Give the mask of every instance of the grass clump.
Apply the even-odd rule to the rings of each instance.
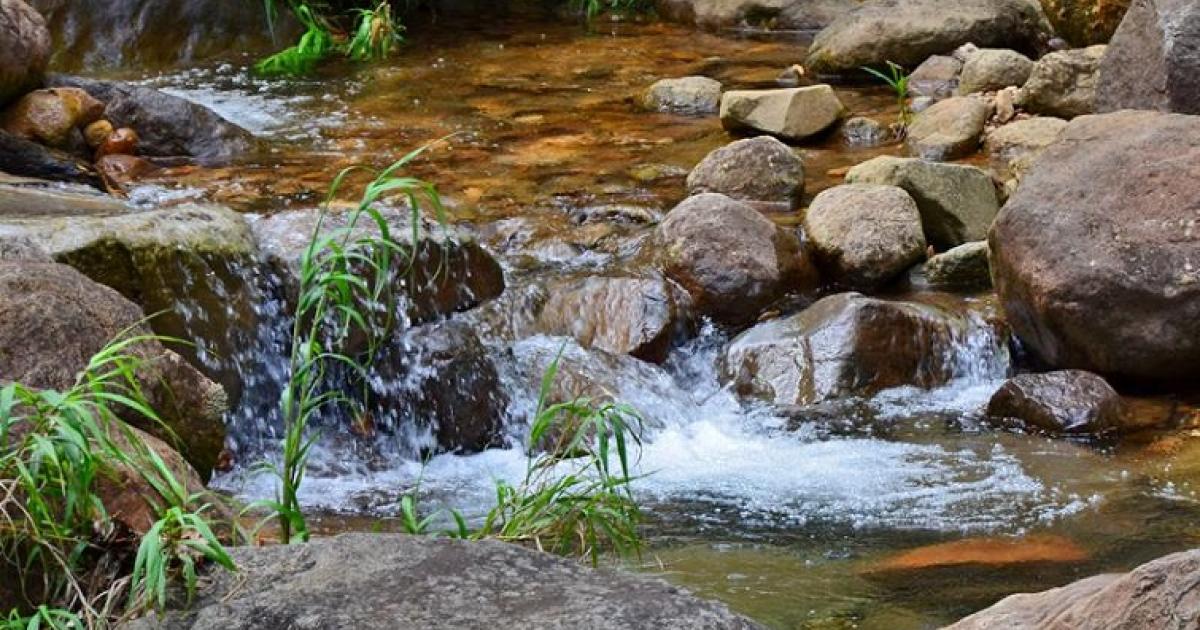
[[[309,74],[324,60],[336,54],[358,62],[375,61],[388,57],[400,42],[403,26],[393,19],[390,2],[384,0],[368,8],[357,8],[340,17],[330,11],[328,5],[302,0],[264,0],[269,22],[273,26],[280,10],[277,3],[286,1],[286,5],[305,29],[298,43],[257,63],[254,71],[265,76],[297,76]],[[348,33],[340,27],[343,21],[353,24]]]
[[[912,114],[908,101],[910,76],[906,72],[903,67],[891,61],[887,61],[887,74],[876,69],[864,66],[861,69],[884,82],[891,88],[895,95],[899,111],[898,120],[902,127],[906,127],[911,122]]]

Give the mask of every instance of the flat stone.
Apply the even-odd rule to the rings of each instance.
[[[965,157],[976,152],[991,109],[986,101],[972,97],[955,97],[938,102],[915,116],[908,129],[907,142],[910,149],[916,156],[932,161],[945,161]]]
[[[720,117],[723,125],[730,130],[764,132],[784,139],[800,141],[825,131],[840,119],[845,109],[829,84],[805,87],[764,90],[736,90],[725,92],[721,100]]]
[[[649,110],[690,115],[699,115],[716,113],[720,106],[722,84],[718,81],[702,76],[659,80],[649,87],[641,98],[642,106]]]

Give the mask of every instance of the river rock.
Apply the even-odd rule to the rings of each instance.
[[[30,90],[39,86],[50,59],[51,49],[50,34],[42,15],[22,0],[0,0],[0,109]]]
[[[727,347],[722,364],[722,373],[741,396],[761,398],[780,405],[808,405],[850,396],[868,396],[886,388],[901,386],[934,387],[953,379],[956,370],[951,350],[955,339],[964,333],[967,325],[964,319],[932,306],[910,302],[883,301],[851,292],[826,297],[796,315],[761,323],[735,338]]]
[[[31,4],[44,16],[53,36],[53,65],[61,70],[75,71],[87,69],[173,66],[212,57],[248,54],[252,57],[276,51],[286,42],[291,43],[302,31],[285,8],[281,12],[272,38],[263,4],[241,0],[211,0],[198,4],[189,0],[105,0],[103,11],[97,11],[94,5],[74,0],[30,0]]]
[[[717,113],[720,106],[722,84],[718,81],[704,76],[693,76],[681,78],[660,80],[651,85],[641,97],[642,106],[649,110],[691,115],[699,115]]]
[[[97,189],[103,189],[103,182],[93,166],[77,157],[12,134],[0,129],[0,171],[11,175],[87,185]]]
[[[595,347],[614,354],[628,354],[647,361],[659,363],[665,360],[673,341],[684,336],[691,324],[690,299],[686,292],[663,278],[624,278],[590,277],[553,288],[538,318],[538,327],[541,332],[551,335],[570,335],[584,347]]]
[[[819,74],[838,74],[857,71],[861,66],[882,66],[888,61],[913,68],[932,55],[946,54],[969,42],[982,47],[1010,48],[1029,53],[1036,51],[1050,37],[1048,24],[1036,3],[1025,0],[962,0],[955,3],[951,12],[941,0],[866,0],[857,8],[833,22],[815,37],[804,65],[812,72]]]
[[[138,150],[141,155],[165,157],[191,157],[209,163],[227,162],[244,156],[255,150],[255,140],[248,131],[226,120],[202,105],[146,87],[116,82],[53,74],[47,80],[52,86],[81,88],[105,104],[104,117],[116,127],[130,127],[139,135]]]
[[[141,309],[111,289],[97,283],[68,266],[51,262],[1,261],[0,270],[0,370],[4,378],[37,388],[63,390],[72,387],[92,356],[127,329],[137,335],[149,335]],[[130,351],[142,361],[136,373],[142,392],[161,422],[147,418],[130,409],[114,410],[127,422],[178,446],[189,462],[205,475],[211,471],[224,445],[225,428],[222,417],[228,402],[223,390],[158,341],[150,340],[137,343]]]
[[[1101,44],[1087,48],[1062,51],[1048,54],[1037,61],[1029,78],[1021,90],[1017,104],[1031,112],[1048,116],[1070,118],[1091,113],[1095,110],[1098,74],[1101,60],[1104,56],[1106,47]]]
[[[99,160],[106,156],[115,155],[132,155],[135,153],[139,139],[137,134],[134,130],[127,128],[120,128],[109,135],[101,145],[96,148],[96,159]]]
[[[791,148],[769,135],[754,138],[739,140],[711,152],[692,170],[687,179],[687,190],[689,195],[704,193],[720,193],[732,198],[748,202],[763,202],[783,204],[788,209],[795,208],[804,192],[805,174],[803,161]]]
[[[875,579],[907,580],[920,579],[921,575],[948,569],[961,571],[970,567],[990,571],[1012,567],[1046,566],[1052,564],[1078,564],[1089,559],[1089,553],[1069,538],[1051,535],[1031,535],[1011,538],[969,538],[924,546],[899,553],[871,566],[864,574]]]
[[[1130,0],[1041,0],[1041,4],[1056,33],[1072,45],[1083,47],[1098,44],[1106,44],[1113,36],[1130,4]]]
[[[1129,10],[1113,38],[1101,64],[1096,92],[1097,111],[1104,112],[1126,109],[1160,110],[1200,115],[1200,5],[1191,0],[1133,0]]]
[[[122,189],[131,182],[148,176],[158,171],[158,167],[146,160],[132,155],[122,154],[115,155],[104,155],[97,160],[95,165],[97,170],[105,180],[110,189]]]
[[[960,245],[930,258],[925,264],[924,269],[928,282],[934,287],[942,289],[970,291],[987,289],[991,287],[990,267],[988,257],[987,241],[977,241]]]
[[[984,171],[972,166],[929,162],[916,158],[900,158],[889,156],[880,156],[856,166],[848,172],[845,179],[847,183],[879,184],[899,187],[905,190],[917,204],[927,242],[943,249],[986,238],[987,232],[999,210],[999,204],[991,177]]]
[[[954,95],[958,88],[961,74],[964,63],[952,56],[946,55],[932,55],[918,66],[909,76],[909,94],[916,96],[923,96],[938,99],[943,99]]]
[[[869,148],[881,146],[894,140],[895,136],[891,128],[871,118],[858,116],[848,119],[842,126],[841,131],[843,139],[848,146],[858,148]]]
[[[855,288],[878,288],[924,258],[926,246],[918,207],[908,193],[899,187],[870,184],[846,184],[825,190],[813,200],[804,217],[804,227],[823,275],[841,286]]]
[[[668,19],[696,24],[709,29],[741,28],[758,28],[809,31],[822,28],[857,6],[857,0],[656,0],[655,5],[658,14]]]
[[[991,166],[1001,181],[1021,177],[1045,149],[1056,141],[1068,124],[1064,119],[1051,117],[1034,117],[1013,122],[997,128],[986,135],[984,141],[984,152],[988,155]]]
[[[74,88],[50,88],[28,93],[3,113],[3,129],[14,135],[54,147],[65,148],[75,132],[100,119],[104,111],[104,104],[91,97],[87,92]]]
[[[1200,159],[1200,120],[1184,115],[1127,111],[1077,118],[1041,156],[997,218],[989,238],[996,287],[1014,331],[1048,365],[1144,379],[1188,379],[1200,362],[1200,230],[1195,206],[1197,179],[1194,166]]]
[[[801,141],[826,130],[839,120],[845,110],[843,105],[830,86],[822,84],[814,86],[766,90],[736,90],[725,92],[721,99],[720,118],[725,128],[738,131],[756,131],[771,134],[787,140]]]
[[[991,112],[989,104],[982,99],[973,97],[955,97],[938,102],[916,115],[908,129],[907,136],[908,147],[917,156],[930,161],[946,161],[968,156],[978,148],[981,135]]]
[[[977,51],[969,57],[963,67],[959,85],[959,93],[966,94],[999,90],[1006,87],[1023,85],[1029,77],[1034,65],[1033,61],[1021,53],[1008,49],[990,49],[984,48]]]
[[[406,627],[440,630],[493,627],[530,628],[620,628],[632,630],[753,630],[761,627],[728,611],[723,605],[699,599],[680,588],[649,576],[588,567],[581,563],[507,543],[392,534],[345,534],[300,545],[232,549],[233,559],[240,569],[237,575],[216,570],[189,610],[148,617],[128,624],[128,630],[170,629],[175,630],[283,630],[287,628],[389,628]]]
[[[1140,566],[1129,573],[1098,575],[1039,593],[1013,595],[946,628],[946,630],[1016,630],[1088,628],[1103,628],[1107,630],[1189,630],[1200,624],[1200,550],[1191,550],[1166,556]]]
[[[1002,424],[1016,421],[1030,428],[1052,434],[1101,434],[1119,427],[1121,420],[1121,397],[1102,377],[1080,370],[1064,370],[1041,374],[1021,374],[1007,381],[991,398],[987,407],[987,416],[994,422]]]
[[[652,241],[660,265],[667,276],[681,285],[691,296],[698,312],[726,324],[743,324],[753,320],[761,310],[790,291],[803,291],[815,288],[818,282],[815,270],[795,234],[779,227],[749,206],[720,194],[704,193],[687,199],[674,208],[657,228]]]

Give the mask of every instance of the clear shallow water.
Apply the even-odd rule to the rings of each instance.
[[[777,628],[917,628],[937,626],[1018,590],[1044,589],[1093,572],[1127,567],[1200,540],[1200,512],[1191,483],[1200,476],[1200,441],[1185,433],[1100,446],[993,431],[978,425],[979,411],[1010,369],[1008,352],[983,325],[959,339],[960,379],[938,390],[896,389],[804,420],[737,400],[717,382],[716,364],[725,336],[711,329],[674,353],[662,369],[630,359],[599,360],[568,344],[566,354],[618,398],[637,406],[650,424],[636,489],[649,510],[647,570],[661,573]],[[637,265],[637,247],[651,227],[633,220],[601,226],[575,220],[588,209],[621,207],[661,215],[683,196],[683,176],[706,152],[730,140],[713,117],[693,119],[637,111],[631,98],[657,78],[699,73],[718,77],[730,87],[763,87],[804,52],[799,42],[730,39],[667,25],[608,25],[590,36],[573,26],[519,14],[461,24],[420,26],[395,64],[368,68],[333,67],[321,80],[290,82],[253,80],[245,71],[246,61],[142,78],[145,82],[208,105],[269,141],[269,149],[227,168],[172,167],[133,191],[133,200],[150,205],[209,198],[255,214],[314,207],[337,170],[353,164],[385,165],[423,142],[457,134],[415,169],[440,185],[459,227],[476,233],[502,259],[509,285],[503,303],[517,323],[488,327],[476,318],[512,403],[511,441],[519,446],[522,418],[534,404],[537,377],[564,341],[535,335],[519,324],[522,298],[567,273],[618,273]],[[391,528],[399,496],[417,489],[426,508],[454,507],[476,516],[488,507],[495,478],[517,481],[525,470],[524,450],[517,446],[466,457],[447,455],[428,460],[357,458],[349,436],[334,431],[317,454],[302,495],[324,531]],[[1083,556],[1006,566],[957,566],[881,576],[873,569],[904,550],[950,541],[1051,535],[1083,550]],[[810,196],[839,180],[826,173],[896,149],[851,150],[833,136],[799,149],[807,161]],[[839,94],[854,112],[888,118],[890,98],[880,90],[839,89]],[[272,495],[270,481],[235,471],[217,485],[249,499]],[[243,414],[239,429],[259,434],[248,453],[271,441],[270,424]],[[958,302],[957,298],[920,293],[906,298]],[[259,360],[273,360],[269,342]]]

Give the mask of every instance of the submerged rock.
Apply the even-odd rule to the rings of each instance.
[[[805,185],[805,173],[803,161],[791,148],[769,135],[739,140],[711,152],[692,170],[687,179],[688,194],[719,193],[738,200],[749,202],[763,202],[783,204],[790,210],[798,204],[803,194]]]
[[[0,0],[0,109],[26,92],[39,86],[50,59],[51,51],[50,33],[41,14],[22,0]]]
[[[436,537],[375,534],[346,534],[301,545],[232,549],[239,574],[216,572],[188,611],[151,616],[128,624],[129,630],[165,629],[182,630],[284,629],[302,627],[337,629],[410,627],[437,630],[492,627],[531,628],[620,628],[634,630],[750,630],[760,626],[728,611],[723,605],[702,600],[677,587],[648,576],[596,569],[546,553],[495,541],[470,542]]]
[[[547,335],[571,335],[584,347],[595,347],[614,354],[628,354],[644,360],[657,363],[665,360],[673,342],[686,334],[692,323],[690,296],[670,281],[660,278],[624,278],[590,277],[552,288],[538,318],[538,329]]]
[[[255,140],[248,131],[226,120],[204,106],[150,88],[117,82],[58,75],[53,75],[47,79],[51,86],[80,88],[105,104],[104,117],[117,127],[128,127],[135,130],[139,137],[138,150],[141,155],[171,157],[185,156],[208,162],[225,162],[243,157],[255,150]]]
[[[1049,37],[1049,27],[1036,4],[1025,0],[957,0],[951,10],[942,0],[866,0],[857,8],[836,20],[818,34],[809,50],[804,66],[817,74],[835,74],[855,72],[862,66],[881,66],[890,61],[913,68],[933,55],[946,54],[969,42],[984,47],[1010,48],[1029,53],[1038,50]]]
[[[872,184],[847,184],[825,190],[815,198],[805,213],[804,228],[824,276],[844,287],[868,289],[880,287],[922,259],[926,248],[918,206],[902,188]]]
[[[999,209],[999,204],[991,177],[985,172],[973,166],[929,162],[916,158],[900,158],[889,156],[881,156],[855,166],[846,174],[846,183],[879,184],[900,187],[910,194],[917,205],[927,242],[941,248],[949,248],[968,242],[984,239]]]
[[[1119,428],[1121,420],[1121,398],[1102,377],[1080,370],[1065,370],[1041,374],[1021,374],[1007,381],[991,398],[987,407],[987,415],[994,423],[1005,424],[1015,421],[1029,428],[1052,434],[1100,434]]]
[[[692,115],[699,115],[717,113],[720,106],[722,84],[718,81],[704,76],[693,76],[681,78],[660,80],[651,85],[641,97],[642,106],[649,110]]]
[[[919,65],[909,76],[909,91],[911,95],[929,97],[937,99],[949,98],[955,94],[958,88],[964,63],[952,56],[946,55],[932,55]]]
[[[965,318],[926,304],[878,300],[854,292],[828,296],[796,315],[759,324],[729,342],[721,370],[740,395],[761,398],[779,405],[808,405],[851,396],[867,396],[891,387],[910,386],[929,388],[944,384],[956,376],[959,365],[953,346],[968,333],[969,323]]]
[[[688,198],[672,210],[656,230],[652,242],[664,273],[688,291],[698,312],[728,324],[743,324],[755,319],[761,310],[790,291],[803,291],[815,288],[817,281],[815,270],[794,234],[779,227],[749,206],[721,194],[705,193]]]
[[[1195,199],[1200,196],[1194,165],[1200,161],[1200,122],[1192,116],[1128,111],[1078,118],[1069,124],[1058,142],[1046,149],[998,216],[989,237],[995,285],[1013,329],[1029,349],[1050,365],[1142,379],[1191,380],[1200,361],[1200,235]]]
[[[1140,566],[1129,573],[1097,575],[1057,588],[1038,593],[1013,595],[950,626],[945,630],[1019,630],[1085,628],[1103,628],[1107,630],[1190,630],[1200,624],[1200,550],[1192,550],[1166,556]]]
[[[987,102],[981,98],[969,97],[953,97],[939,102],[920,112],[908,127],[907,142],[910,149],[916,156],[932,161],[946,161],[965,157],[975,152],[991,111]]]
[[[1070,118],[1094,112],[1100,63],[1105,54],[1106,46],[1099,45],[1088,48],[1062,51],[1048,54],[1037,61],[1029,78],[1022,88],[1017,104],[1031,112],[1044,115]]]
[[[1060,118],[1048,117],[1035,117],[1013,122],[1000,127],[987,134],[984,140],[984,152],[988,155],[991,166],[1001,180],[1018,179],[1023,176],[1042,152],[1056,141],[1067,126],[1068,122]]]
[[[846,144],[852,147],[861,148],[879,147],[896,139],[892,129],[873,119],[865,117],[852,117],[844,123],[841,130],[843,138]]]
[[[3,378],[37,388],[64,390],[72,387],[92,356],[126,330],[135,335],[149,335],[142,309],[111,289],[97,283],[68,266],[51,262],[0,261],[0,372]],[[126,421],[175,445],[202,474],[210,473],[224,445],[225,428],[222,417],[228,402],[223,390],[158,341],[146,339],[129,349],[142,362],[135,373],[143,394],[161,422],[146,417],[130,409],[114,409]]]
[[[988,257],[988,246],[986,241],[978,241],[964,244],[932,257],[925,263],[924,270],[928,281],[931,286],[942,289],[968,291],[987,289],[991,287],[990,267]]]
[[[1139,109],[1169,111],[1190,114],[1200,114],[1200,5],[1192,0],[1133,0],[1101,63],[1096,91],[1097,111],[1106,112],[1124,109]]]
[[[822,84],[806,87],[765,90],[736,90],[725,92],[721,100],[720,117],[723,125],[730,130],[765,132],[788,140],[800,141],[825,131],[840,119],[845,109],[830,86]]]
[[[984,48],[977,51],[968,57],[963,67],[959,85],[959,93],[966,94],[998,90],[1006,87],[1023,85],[1029,77],[1034,65],[1033,61],[1021,53],[1007,49],[990,49]]]
[[[1072,540],[1060,536],[1044,535],[1034,535],[1020,538],[972,538],[924,546],[900,553],[872,566],[865,572],[868,577],[891,579],[912,579],[920,574],[946,569],[977,568],[981,570],[993,570],[1012,566],[1031,567],[1049,564],[1076,564],[1089,560],[1089,553]]]

